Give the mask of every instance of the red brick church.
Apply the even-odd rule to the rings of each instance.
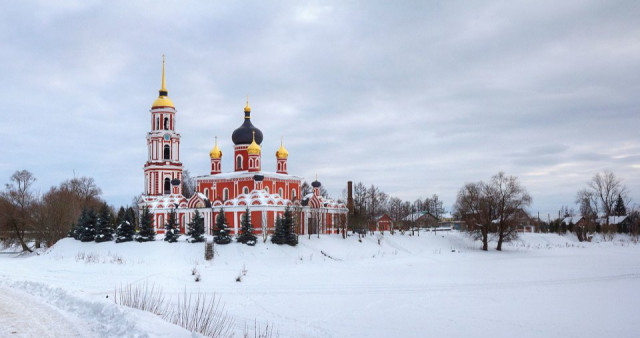
[[[183,234],[196,209],[204,216],[206,234],[213,234],[216,216],[223,210],[233,235],[239,232],[241,218],[248,208],[256,234],[273,233],[276,218],[283,215],[287,206],[296,216],[296,232],[301,235],[313,233],[336,234],[346,222],[348,210],[345,205],[319,195],[321,184],[317,179],[312,183],[312,192],[302,196],[301,187],[304,178],[288,174],[288,152],[281,141],[280,148],[275,152],[276,167],[274,172],[264,171],[261,165],[263,133],[251,122],[251,109],[248,100],[244,109],[243,123],[232,133],[234,166],[233,171],[223,172],[221,161],[223,154],[216,141],[209,154],[210,174],[195,177],[196,192],[188,201],[182,194],[182,175],[183,167],[180,161],[180,134],[176,132],[176,109],[168,95],[165,78],[165,65],[163,60],[162,83],[158,98],[152,103],[150,131],[147,135],[148,158],[144,168],[145,185],[144,192],[139,201],[139,208],[148,207],[154,217],[154,225],[158,233],[162,233],[169,214],[173,209],[177,214],[180,230]]]

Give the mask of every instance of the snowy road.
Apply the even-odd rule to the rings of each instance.
[[[77,318],[71,318],[69,314],[64,314],[57,309],[45,303],[40,299],[21,291],[6,287],[0,287],[0,337],[92,337],[91,333],[82,330]]]

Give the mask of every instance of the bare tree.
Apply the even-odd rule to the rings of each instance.
[[[182,183],[181,181],[182,189],[182,195],[186,198],[188,199],[192,197],[195,192],[196,185],[195,181],[191,176],[189,170],[184,170],[182,176]]]
[[[603,212],[605,217],[603,232],[607,233],[611,231],[609,224],[609,217],[614,214],[614,206],[618,196],[626,198],[628,194],[626,187],[622,184],[622,180],[617,177],[613,172],[607,170],[603,172],[595,174],[592,179],[588,184],[588,189],[595,197],[600,207],[601,212]]]
[[[455,212],[468,226],[474,238],[482,240],[482,250],[488,251],[488,235],[497,207],[492,199],[487,194],[487,188],[486,184],[482,182],[476,183],[467,183],[458,193],[454,208]]]
[[[73,192],[80,200],[83,205],[80,206],[97,210],[101,203],[100,196],[102,192],[100,188],[96,184],[94,178],[82,176],[84,177],[75,177],[62,183],[60,187],[63,189]]]
[[[584,220],[578,225],[574,226],[574,230],[579,241],[587,240],[588,233],[594,231],[599,208],[596,195],[593,191],[586,189],[581,189],[576,196],[576,204],[578,204],[580,213]]]
[[[14,239],[18,241],[24,251],[32,251],[27,244],[27,233],[32,232],[34,228],[32,209],[36,201],[35,196],[31,190],[31,188],[36,179],[32,173],[26,170],[21,170],[14,173],[10,179],[12,183],[6,184],[6,191],[2,193],[2,198],[0,202],[0,220],[5,228],[9,230]]]
[[[393,236],[394,233],[395,223],[400,222],[403,216],[402,213],[402,200],[396,197],[391,197],[389,201],[389,211],[393,220],[393,222],[390,231]]]
[[[352,216],[350,219],[350,223],[353,232],[358,232],[360,235],[364,230],[365,226],[367,222],[367,206],[366,206],[368,194],[367,193],[367,189],[362,182],[359,182],[353,186],[353,195],[354,211]]]
[[[426,199],[425,203],[428,203],[427,210],[428,212],[438,220],[440,220],[443,215],[445,211],[442,200],[440,200],[437,194],[435,194],[430,198]]]
[[[531,204],[531,197],[523,186],[519,182],[516,176],[507,176],[502,172],[492,177],[489,184],[493,197],[496,201],[497,209],[497,225],[496,232],[498,237],[497,250],[501,251],[503,242],[508,241],[517,237],[517,227],[522,219],[525,215],[524,209]]]
[[[369,225],[369,229],[371,232],[375,231],[376,226],[375,219],[378,215],[381,209],[381,206],[385,201],[388,196],[377,187],[372,185],[367,189],[365,194],[367,203],[367,210],[366,214],[367,216],[366,221]]]
[[[521,186],[516,177],[512,176],[507,176],[501,171],[488,182],[468,183],[459,191],[454,208],[457,215],[468,224],[474,237],[482,241],[483,250],[488,250],[488,234],[492,232],[496,233],[498,240],[496,250],[501,251],[503,243],[517,237],[517,226],[524,212],[524,208],[530,205],[531,199],[525,188]]]
[[[305,180],[300,187],[301,193],[301,198],[307,195],[311,192],[311,187]]]
[[[34,219],[35,227],[34,232],[38,242],[43,242],[50,246],[60,239],[65,237],[69,231],[72,225],[78,218],[81,212],[81,208],[82,202],[75,193],[63,187],[52,187],[35,206],[34,211]]]

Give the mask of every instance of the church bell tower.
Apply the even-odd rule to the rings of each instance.
[[[175,106],[168,96],[168,92],[166,88],[165,71],[165,61],[163,54],[162,73],[162,80],[161,87],[158,98],[153,102],[150,112],[151,118],[150,132],[147,133],[148,160],[144,166],[145,184],[145,195],[154,196],[175,194],[182,195],[182,187],[181,183],[183,167],[180,161],[180,153],[179,148],[181,136],[175,131],[176,113]]]

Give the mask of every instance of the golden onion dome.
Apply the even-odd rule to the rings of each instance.
[[[276,151],[276,155],[277,159],[287,159],[288,157],[288,152],[284,146],[282,141],[281,139],[281,144],[280,148]]]
[[[159,97],[153,102],[152,107],[152,108],[163,107],[168,107],[175,108],[174,104],[173,103],[168,97],[168,92],[166,88],[165,71],[165,57],[163,53],[162,75],[162,81],[161,88],[159,91]]]
[[[214,147],[210,152],[210,158],[213,159],[220,159],[222,156],[222,152],[218,146],[217,141],[217,136],[216,138]]]
[[[247,150],[248,154],[253,155],[259,155],[261,151],[261,149],[259,145],[255,142],[255,131],[253,131],[253,139],[252,143],[248,146]]]

